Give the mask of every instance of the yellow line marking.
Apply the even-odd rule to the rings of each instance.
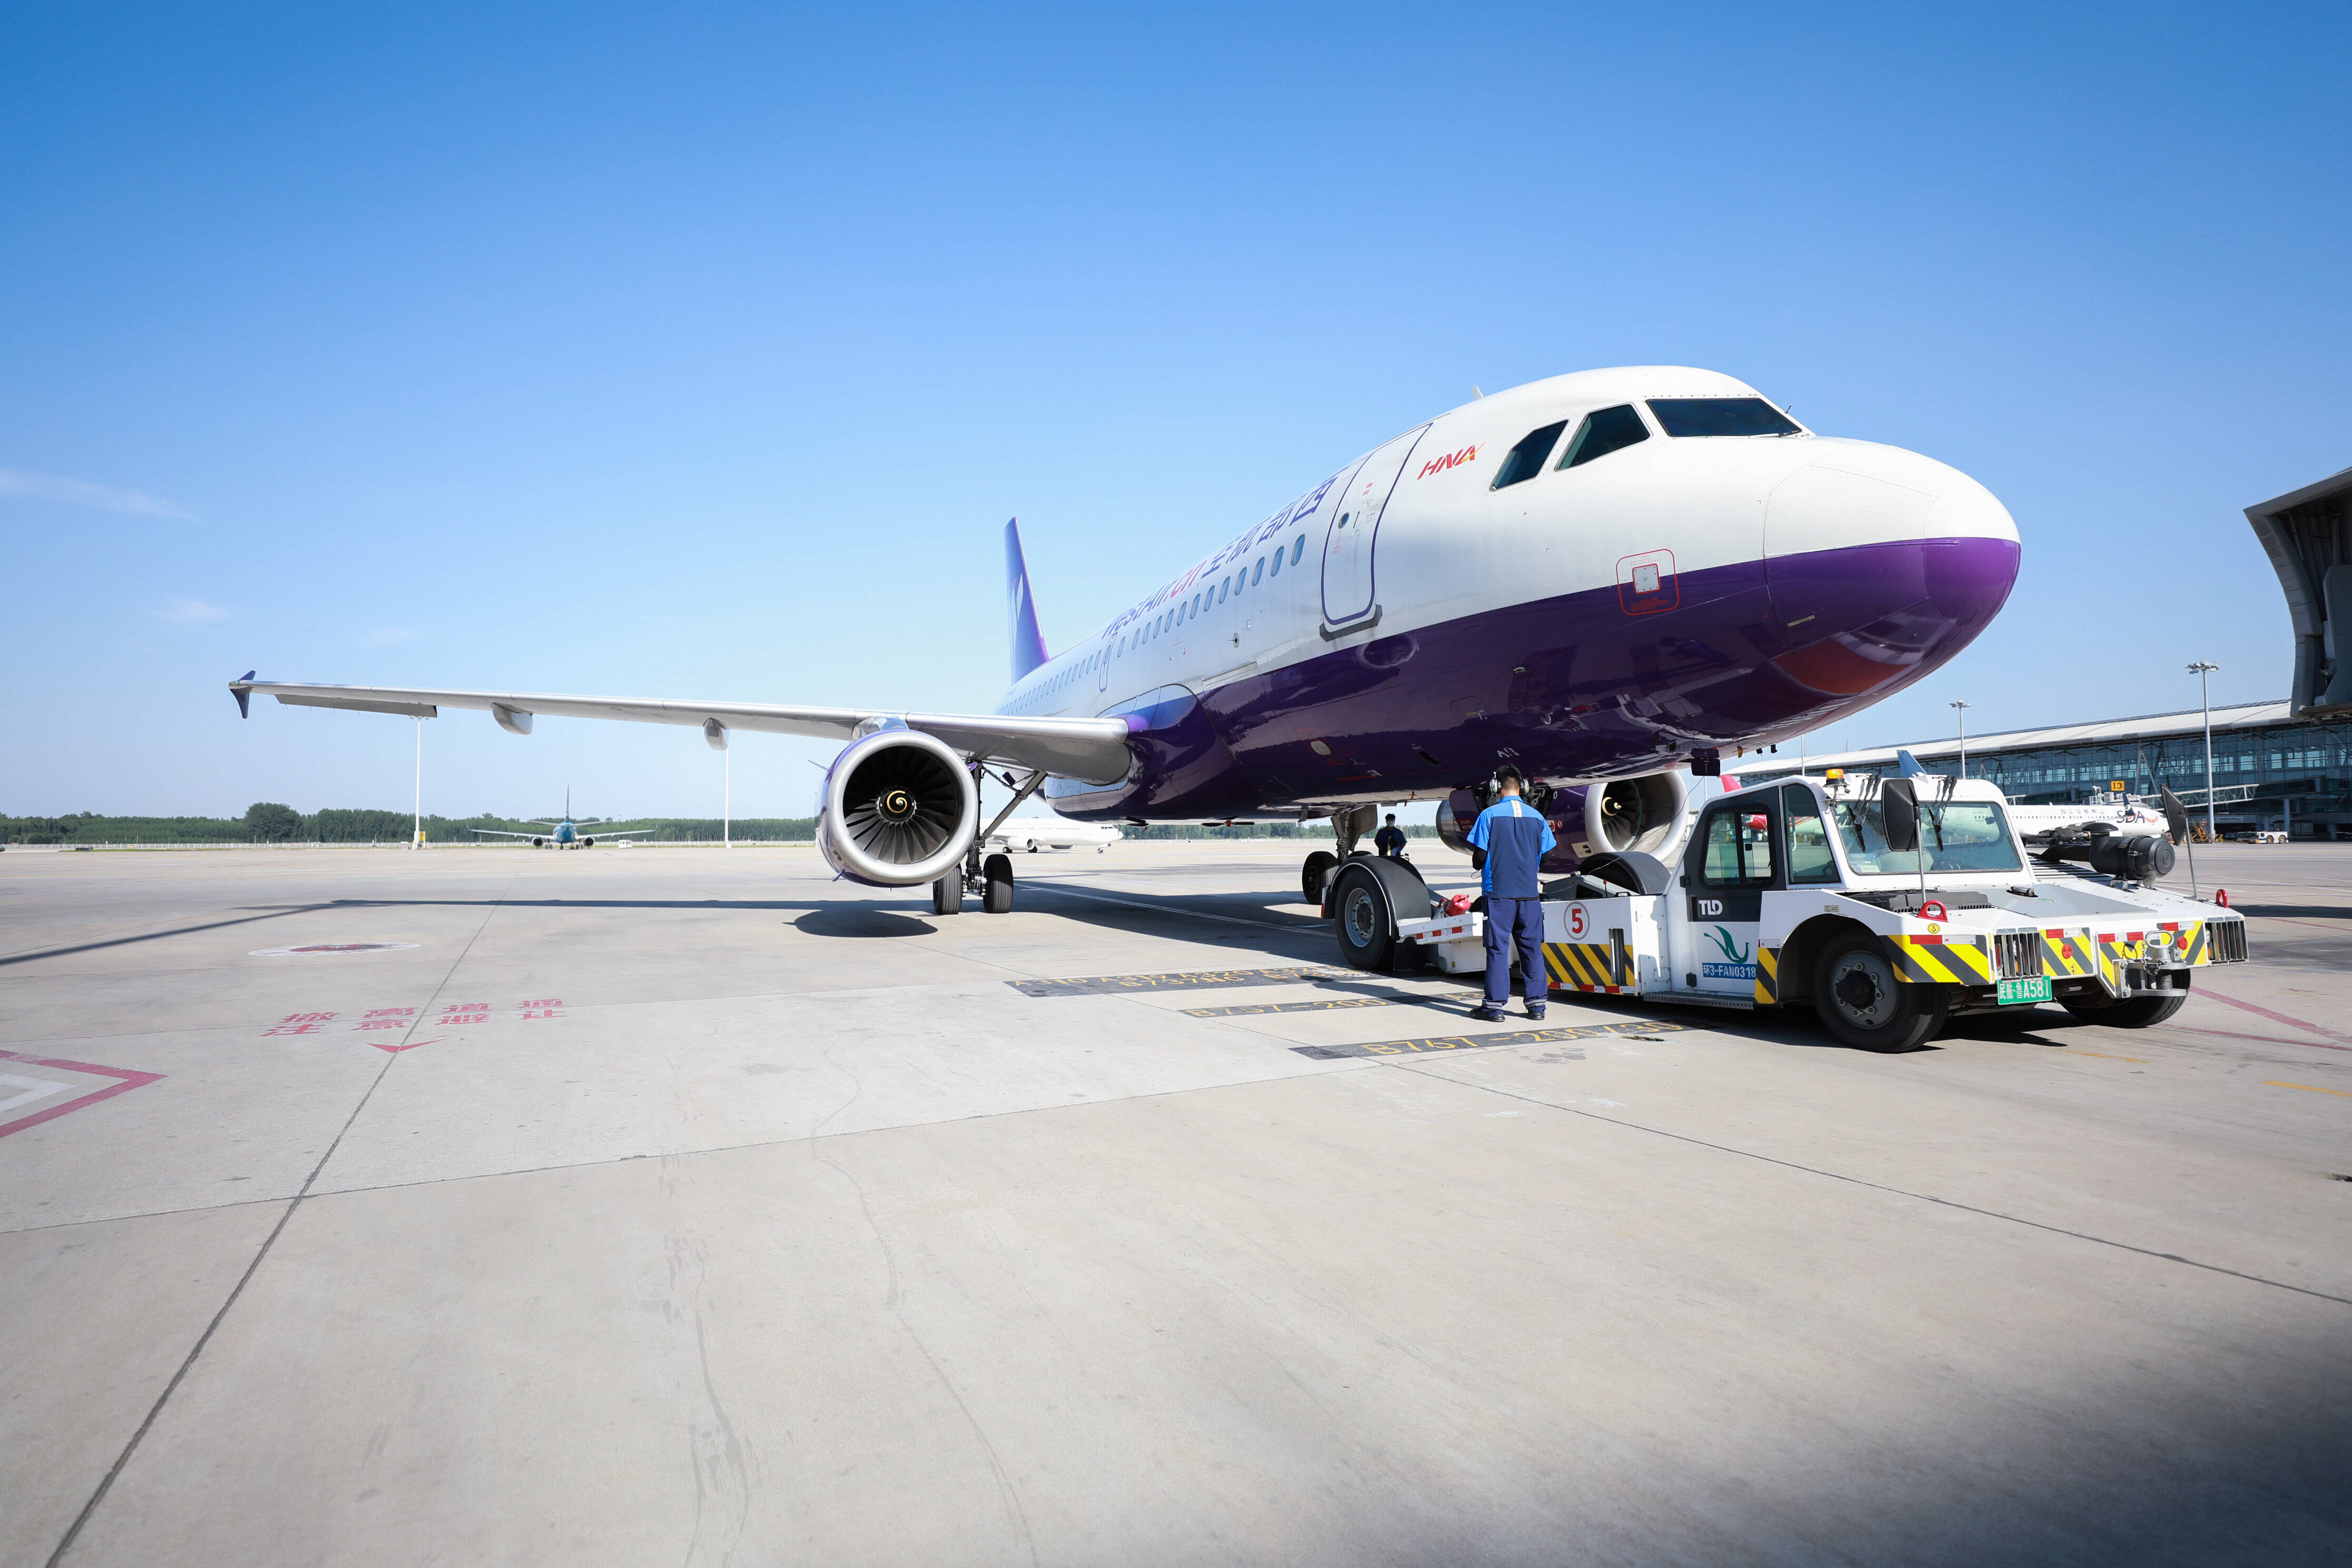
[[[2267,1087],[2283,1087],[2352,1098],[2352,1091],[2288,1082],[2278,1080],[2263,1080]]]
[[[2096,1057],[2105,1059],[2123,1060],[2146,1065],[2147,1059],[2079,1050],[2071,1050],[2069,1054],[2080,1056]]]

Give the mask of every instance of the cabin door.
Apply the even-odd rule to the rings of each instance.
[[[1322,566],[1321,595],[1325,629],[1330,632],[1370,618],[1376,611],[1375,550],[1379,525],[1408,460],[1429,427],[1426,424],[1393,439],[1365,458],[1330,508]]]

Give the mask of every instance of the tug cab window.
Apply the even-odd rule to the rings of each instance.
[[[1558,466],[1561,469],[1577,467],[1649,438],[1649,432],[1637,412],[1629,405],[1597,411],[1586,417],[1569,444]]]
[[[1998,805],[1973,802],[1920,803],[1917,851],[1894,851],[1885,841],[1881,802],[1869,800],[1836,803],[1832,813],[1850,864],[1857,874],[1912,874],[1921,872],[2016,871],[2022,868],[2003,812]]]
[[[1718,806],[1709,813],[1703,832],[1702,879],[1710,886],[1764,886],[1773,879],[1771,842],[1769,819],[1757,801],[1736,806]]]
[[[1676,437],[1783,436],[1802,434],[1801,428],[1760,398],[1649,399],[1649,406],[1667,436]]]
[[[1810,788],[1790,784],[1783,788],[1783,816],[1787,838],[1788,879],[1791,885],[1834,883],[1840,879],[1820,805]]]
[[[1566,427],[1566,421],[1561,421],[1540,428],[1523,437],[1507,454],[1490,489],[1497,490],[1536,478],[1540,472],[1560,434]]]

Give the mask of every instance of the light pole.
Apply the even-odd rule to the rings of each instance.
[[[1972,705],[1965,700],[1953,700],[1947,704],[1956,710],[1958,718],[1959,731],[1959,773],[1962,778],[1966,778],[1966,747],[1965,711]]]
[[[420,847],[423,842],[421,828],[421,763],[423,719],[420,715],[415,721],[415,792],[414,807],[412,849]]]
[[[2216,841],[2214,771],[2210,725],[2209,674],[2221,668],[2216,663],[2200,660],[2187,665],[2187,671],[2199,674],[2200,682],[2200,700],[2203,710],[2203,720],[2209,843]]]

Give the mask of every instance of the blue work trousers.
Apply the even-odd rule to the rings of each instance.
[[[1504,899],[1488,896],[1486,904],[1484,940],[1486,955],[1485,999],[1487,1005],[1500,1009],[1509,999],[1509,955],[1516,940],[1526,1001],[1531,1010],[1543,1008],[1548,999],[1549,975],[1542,955],[1543,911],[1540,899]]]

